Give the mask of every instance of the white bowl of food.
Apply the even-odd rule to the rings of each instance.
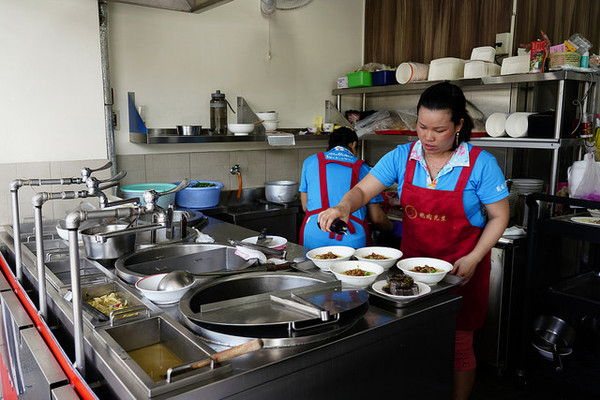
[[[267,247],[282,250],[287,247],[287,239],[281,236],[277,236],[267,235],[265,239],[272,239],[266,246]],[[258,236],[254,236],[243,239],[242,242],[252,244],[256,244],[258,240]]]
[[[255,124],[243,124],[239,123],[233,124],[233,123],[227,125],[229,131],[233,133],[235,135],[247,135],[253,131],[255,127]]]
[[[349,260],[354,253],[356,249],[346,246],[325,246],[310,250],[306,255],[317,267],[324,271],[329,271],[331,266],[336,262]]]
[[[167,273],[162,273],[160,274],[151,275],[140,279],[136,282],[135,287],[147,298],[153,302],[162,305],[177,303],[182,297],[194,284],[194,282],[184,287],[173,290],[158,290],[158,285],[161,280]]]
[[[390,247],[370,246],[357,249],[354,254],[354,257],[361,261],[366,261],[375,263],[381,266],[386,270],[390,269],[402,256],[403,254],[400,250]]]
[[[439,282],[453,269],[453,265],[443,260],[434,258],[424,257],[416,257],[412,258],[407,258],[397,262],[397,267],[403,271],[407,275],[411,277],[416,281],[429,285],[433,285]]]
[[[344,283],[352,286],[364,288],[372,284],[380,274],[384,272],[384,268],[381,266],[372,262],[362,261],[356,261],[351,260],[347,261],[334,262],[331,266],[331,271],[336,277],[336,278]]]

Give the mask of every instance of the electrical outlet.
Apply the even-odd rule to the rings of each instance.
[[[508,33],[500,33],[496,34],[496,45],[495,47],[496,51],[496,55],[505,55],[510,53],[509,45],[510,47],[511,45],[511,37],[510,33],[506,32]]]
[[[112,115],[112,119],[113,129],[115,130],[119,130],[119,124],[120,120],[119,111],[117,110],[113,110]]]

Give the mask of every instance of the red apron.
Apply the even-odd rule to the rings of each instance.
[[[304,232],[305,226],[310,216],[317,214],[329,208],[328,192],[326,172],[326,165],[329,163],[336,163],[351,168],[352,172],[350,186],[349,190],[353,188],[359,181],[359,171],[364,161],[359,159],[353,163],[326,159],[324,153],[318,153],[317,155],[319,163],[319,179],[321,199],[321,208],[309,211],[306,212],[299,234],[299,244],[304,245]],[[355,216],[351,214],[348,223],[348,232],[351,234],[357,232],[352,222],[353,221],[362,226],[365,232],[366,238],[366,245],[370,246],[370,233],[365,213],[365,219],[361,220]],[[335,235],[332,231],[329,234],[330,239],[342,240],[343,235]]]
[[[454,191],[433,190],[412,185],[417,160],[408,159],[404,183],[402,188],[401,201],[403,212],[403,224],[404,234],[401,245],[401,249],[405,257],[432,257],[442,259],[453,264],[460,258],[473,250],[482,232],[482,228],[473,226],[465,215],[463,203],[463,193],[474,164],[481,149],[473,147],[470,152],[470,166],[463,168]],[[457,330],[475,330],[483,325],[488,302],[489,282],[491,263],[490,252],[482,259],[470,281],[452,292],[463,296],[463,305],[457,316]]]

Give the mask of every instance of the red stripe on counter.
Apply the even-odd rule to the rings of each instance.
[[[76,391],[80,398],[94,400],[98,399],[85,382],[84,382],[63,353],[61,348],[38,314],[37,310],[33,305],[21,286],[16,280],[3,255],[0,253],[0,266],[5,277],[11,286],[41,335],[53,354],[55,358],[67,376],[71,385]]]

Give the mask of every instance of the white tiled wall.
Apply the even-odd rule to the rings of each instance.
[[[121,181],[122,185],[146,182],[175,182],[185,178],[196,180],[208,180],[222,182],[225,190],[234,190],[238,188],[238,177],[230,173],[231,166],[237,164],[241,167],[243,188],[264,186],[265,182],[275,180],[300,180],[303,160],[310,155],[326,149],[324,143],[314,143],[311,147],[240,151],[224,151],[197,153],[175,153],[136,155],[117,155],[117,166],[119,171],[125,170],[128,175]],[[106,163],[107,160],[82,160],[78,161],[20,163],[14,164],[0,164],[0,225],[12,224],[12,210],[9,185],[15,179],[76,178],[81,176],[80,170],[84,167],[96,168]],[[86,189],[83,185],[23,187],[18,190],[21,221],[33,221],[33,210],[31,200],[35,193],[44,192],[54,192]],[[64,201],[60,200],[47,202],[42,208],[43,219],[54,219],[63,218],[67,212],[78,206],[82,199]],[[110,169],[93,174],[99,179],[107,179],[110,175]],[[95,204],[94,199],[85,199]]]

